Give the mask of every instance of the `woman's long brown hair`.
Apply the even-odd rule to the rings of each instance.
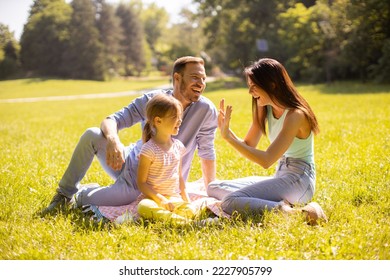
[[[315,134],[319,133],[319,126],[315,115],[308,103],[299,93],[296,88],[283,65],[274,59],[267,58],[263,58],[254,63],[250,67],[245,68],[244,73],[247,79],[249,78],[255,84],[264,90],[270,97],[272,101],[288,109],[298,109],[302,111],[308,119],[311,129]],[[264,105],[262,117],[258,120],[260,125],[261,131],[266,135],[266,108]],[[256,99],[252,98],[252,111],[254,119],[258,115]]]

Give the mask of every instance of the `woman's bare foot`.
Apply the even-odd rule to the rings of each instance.
[[[303,213],[308,224],[313,226],[317,225],[321,222],[327,222],[327,218],[323,210],[319,204],[315,202],[311,202],[306,205],[302,208],[293,208],[291,204],[286,201],[281,201],[278,206],[278,210],[285,214],[290,215],[292,214]]]
[[[327,222],[327,218],[323,210],[319,204],[315,202],[311,202],[302,208],[302,212],[306,215],[305,217],[308,224],[313,226],[318,224],[320,222]]]
[[[282,212],[286,214],[293,214],[301,212],[301,210],[292,207],[291,204],[286,201],[281,201],[279,204],[279,205],[278,209]]]

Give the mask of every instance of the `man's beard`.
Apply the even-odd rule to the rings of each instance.
[[[180,92],[182,96],[186,99],[191,102],[195,102],[199,101],[201,95],[197,96],[198,95],[193,95],[191,87],[190,89],[189,87],[187,92],[187,86],[186,82],[182,81],[180,85]],[[191,92],[188,92],[189,91]]]

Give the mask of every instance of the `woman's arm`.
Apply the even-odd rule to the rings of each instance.
[[[249,145],[244,141],[238,138],[229,128],[232,111],[232,106],[227,106],[225,111],[223,112],[224,116],[223,121],[221,121],[220,126],[222,137],[246,158],[258,164],[267,169],[275,163],[285,152],[292,143],[300,128],[307,120],[303,112],[296,110],[290,111],[287,115],[282,129],[280,133],[273,143],[264,151],[257,149],[254,147]],[[256,126],[252,125],[247,135],[246,139],[256,132]]]
[[[251,126],[248,131],[243,141],[246,144],[251,147],[256,147],[260,140],[262,135],[262,132],[259,125],[259,121],[258,121],[263,113],[262,109],[261,111],[259,111],[258,115],[253,115],[253,118]],[[235,134],[229,129],[231,128],[227,127],[221,128],[224,124],[225,120],[225,107],[224,100],[223,98],[220,102],[220,107],[218,119],[218,126],[224,139],[227,134]],[[227,121],[230,121],[230,116],[232,115],[229,115],[229,120]]]
[[[264,110],[257,110],[257,115],[253,114],[252,119],[252,123],[244,139],[244,142],[249,146],[255,148],[258,144],[262,136],[262,131],[260,127],[259,120],[263,118],[262,117],[265,112]]]

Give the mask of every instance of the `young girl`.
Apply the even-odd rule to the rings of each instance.
[[[305,213],[307,220],[310,224],[316,224],[319,219],[326,219],[321,207],[316,203],[312,202],[302,208],[291,206],[295,204],[305,204],[312,199],[315,189],[314,134],[320,132],[316,117],[309,105],[296,89],[284,67],[276,60],[264,58],[244,70],[252,100],[252,123],[244,139],[239,139],[229,127],[232,110],[232,106],[225,107],[224,100],[220,101],[219,127],[222,137],[234,148],[245,157],[266,169],[278,161],[275,175],[271,177],[253,177],[227,181],[216,181],[209,184],[209,194],[222,199],[222,209],[229,214],[235,211],[242,213],[263,213],[266,209],[270,210],[276,208],[288,213]],[[256,148],[261,137],[266,134],[266,123],[268,127],[268,131],[271,144],[265,151]],[[233,192],[226,190],[239,189]]]
[[[140,154],[137,178],[138,189],[142,192],[141,196],[146,197],[139,202],[138,211],[141,217],[149,219],[164,220],[168,220],[181,223],[191,219],[196,213],[195,208],[191,206],[189,197],[186,191],[184,181],[181,170],[181,158],[184,153],[185,149],[184,145],[179,140],[172,138],[172,135],[177,135],[181,124],[182,107],[180,102],[172,96],[165,94],[158,94],[147,103],[146,112],[147,121],[144,127],[143,136],[143,145]]]

